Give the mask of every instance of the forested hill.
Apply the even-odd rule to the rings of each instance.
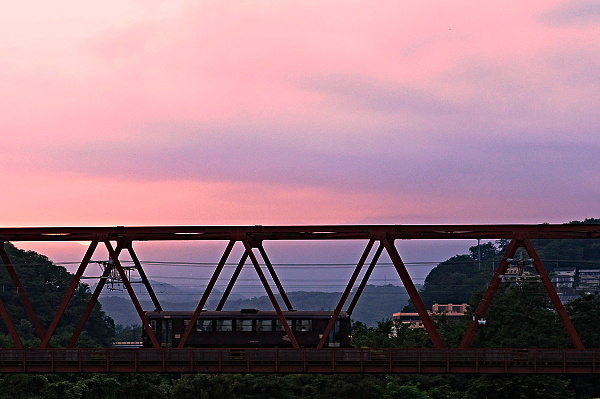
[[[65,268],[54,264],[46,257],[33,251],[26,251],[16,248],[12,243],[6,243],[4,247],[11,261],[38,318],[44,329],[49,326],[60,304],[73,277]],[[25,346],[37,346],[40,342],[38,338],[21,301],[5,268],[0,265],[0,284],[2,288],[0,295],[17,330]],[[81,283],[75,293],[60,322],[50,345],[57,347],[66,345],[74,329],[86,306],[91,294],[88,285]],[[96,305],[90,316],[83,332],[79,339],[78,346],[99,347],[111,345],[114,334],[114,322],[101,309],[100,303]],[[2,321],[0,325],[0,346],[13,346],[13,341],[7,335],[6,327]]]
[[[501,240],[494,242],[483,243],[480,248],[476,246],[471,247],[468,254],[457,255],[439,264],[427,276],[421,292],[421,296],[426,306],[430,307],[433,303],[467,303],[476,291],[484,289],[490,281],[504,253],[508,240]],[[565,267],[572,266],[590,268],[600,268],[600,240],[572,239],[565,239],[561,240],[534,240],[533,243],[548,272],[552,272],[557,267]],[[586,219],[582,221],[573,221],[568,224],[600,224],[600,219]],[[405,307],[405,311],[413,310],[412,305]],[[518,251],[517,257],[521,255]]]

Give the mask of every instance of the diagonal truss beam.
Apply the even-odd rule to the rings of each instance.
[[[107,239],[104,243],[109,253],[110,258],[113,262],[114,266],[118,272],[122,281],[139,316],[143,326],[154,347],[159,349],[160,345],[154,333],[137,297],[118,258],[116,251],[112,247],[111,242]]]
[[[512,239],[505,251],[505,252],[485,293],[475,312],[471,321],[458,347],[461,349],[469,348],[471,344],[479,325],[479,320],[483,318],[489,308],[502,280],[501,276],[505,274],[508,268],[509,264],[508,260],[514,257],[519,246],[518,239]]]
[[[414,305],[433,344],[436,349],[443,349],[445,346],[439,335],[434,323],[421,299],[415,286],[393,242],[386,238],[385,238],[380,241],[385,248],[400,277],[407,292]]]
[[[263,246],[261,241],[257,246],[260,254],[264,261],[265,265],[271,276],[288,310],[294,310],[292,305],[278,277],[273,266],[270,261],[266,252]]]
[[[192,317],[181,338],[177,347],[181,349],[186,343],[189,336],[194,328],[199,316],[205,305],[216,283],[235,244],[235,240],[231,240],[228,244],[206,288]]]
[[[375,241],[374,239],[370,239],[368,243],[346,287],[340,299],[328,324],[325,329],[319,342],[316,348],[323,348],[336,321],[352,289],[371,251]]]
[[[74,332],[67,345],[67,349],[74,347],[101,293],[111,273],[115,267],[114,260],[113,263],[108,264],[99,280],[93,293],[76,327]],[[145,286],[157,310],[161,311],[162,309],[138,258],[132,246],[132,242],[125,242],[123,245],[122,241],[118,241],[115,249],[114,250],[115,256],[118,258],[123,249],[126,248],[131,256],[137,270],[140,275]]]
[[[0,298],[0,317],[4,322],[7,329],[14,343],[16,348],[20,349],[24,348],[24,347],[17,331],[10,317],[3,301]]]
[[[140,276],[145,287],[154,305],[156,311],[162,311],[162,308],[158,299],[142,266],[133,248],[132,241],[127,241],[124,246],[128,251],[133,262],[136,270]]]
[[[561,320],[572,342],[576,349],[584,349],[584,346],[565,309],[550,279],[546,270],[533,245],[529,239],[523,239],[522,245],[533,260],[534,266]]]
[[[248,253],[249,252],[245,251],[242,256],[222,296],[216,308],[216,311],[221,311],[229,296],[245,263],[248,258]]]
[[[113,269],[114,265],[109,263],[105,268],[103,273],[99,280],[93,293],[89,300],[85,310],[76,327],[74,332],[67,345],[67,348],[73,348],[75,345],[88,319],[91,314],[96,303]],[[119,243],[115,250],[117,257],[121,252],[123,248]]]
[[[352,314],[355,307],[371,275],[373,270],[379,259],[383,251],[384,247],[380,242],[376,251],[364,276],[355,293],[347,310],[348,314]]]
[[[4,242],[1,242],[0,247],[0,258],[1,258],[17,292],[28,316],[31,322],[34,327],[39,338],[42,339],[45,333],[44,329],[41,324],[29,300],[11,261],[4,247]]]
[[[73,295],[79,284],[81,278],[88,265],[91,258],[97,247],[98,241],[96,240],[92,240],[78,268],[56,313],[49,327],[41,341],[40,348],[47,348],[52,337]]]
[[[273,305],[281,323],[288,336],[293,347],[297,349],[299,346],[294,334],[279,305],[271,289],[265,276],[255,255],[249,242],[244,240],[243,242],[246,252],[254,266],[255,269],[272,304]]]
[[[583,344],[568,315],[547,273],[543,264],[530,240],[526,238],[515,239],[510,242],[489,286],[483,298],[474,314],[473,318],[459,346],[461,350],[469,347],[473,340],[478,327],[478,320],[482,319],[489,308],[501,281],[501,276],[506,273],[509,263],[508,259],[513,258],[519,248],[524,248],[533,261],[534,266],[540,278],[542,283],[548,294],[552,303],[555,308],[564,327],[572,342],[576,349],[584,349]]]

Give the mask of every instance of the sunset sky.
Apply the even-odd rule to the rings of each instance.
[[[438,1],[233,1],[109,0],[100,2],[24,0],[3,5],[0,20],[0,127],[1,208],[3,226],[284,224],[425,223],[525,223],[562,222],[600,215],[600,1],[589,0],[524,2]]]
[[[600,216],[600,129],[600,1],[495,2],[399,1],[210,1],[110,0],[92,4],[73,0],[25,1],[4,5],[0,15],[1,159],[3,226],[80,225],[411,223],[556,222]]]

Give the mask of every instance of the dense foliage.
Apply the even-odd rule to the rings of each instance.
[[[81,374],[59,375],[9,374],[0,376],[0,399],[33,398],[64,399],[162,399],[175,398],[180,399],[217,398],[240,399],[455,399],[507,398],[561,399],[594,397],[578,393],[573,388],[574,380],[548,376],[516,376],[494,375],[473,376],[451,375],[401,375],[393,376],[371,375],[254,375],[200,374],[178,375],[126,374]],[[594,386],[588,383],[586,387]]]
[[[428,274],[420,294],[425,305],[429,308],[435,303],[467,303],[475,292],[488,284],[498,262],[501,258],[503,242],[495,243],[482,243],[479,249],[476,245],[470,248],[468,255],[457,255],[439,264]],[[414,311],[414,306],[410,303],[403,311]]]
[[[524,348],[568,348],[572,346],[545,289],[540,282],[516,284],[505,283],[499,289],[485,317],[487,322],[483,327],[479,328],[472,346],[477,347]],[[479,295],[475,295],[471,303],[473,307],[478,304],[482,295],[482,291]]]
[[[74,276],[63,267],[55,265],[46,257],[35,252],[20,250],[10,243],[5,243],[5,249],[40,322],[45,329],[49,326]],[[9,276],[4,267],[0,267],[0,284],[2,288],[0,295],[21,338],[26,346],[37,346],[40,342],[34,331],[32,324],[18,295],[15,295],[15,289]],[[90,287],[86,284],[80,283],[64,314],[51,342],[52,346],[58,347],[66,345],[90,298]],[[101,309],[101,305],[97,303],[87,322],[78,342],[78,346],[93,347],[110,346],[114,337],[114,323]],[[7,332],[4,322],[0,324],[1,341],[3,345],[12,345],[12,340],[6,336]]]
[[[534,245],[540,257],[544,262],[546,268],[550,271],[557,267],[567,267],[571,266],[595,268],[600,268],[600,240],[578,239],[567,239],[563,240],[534,240]],[[583,222],[577,221],[570,222],[570,224],[600,224],[600,219],[585,219]]]

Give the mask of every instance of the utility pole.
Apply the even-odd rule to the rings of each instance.
[[[478,270],[482,269],[481,268],[481,248],[480,243],[481,239],[479,238],[477,239],[478,243]]]

